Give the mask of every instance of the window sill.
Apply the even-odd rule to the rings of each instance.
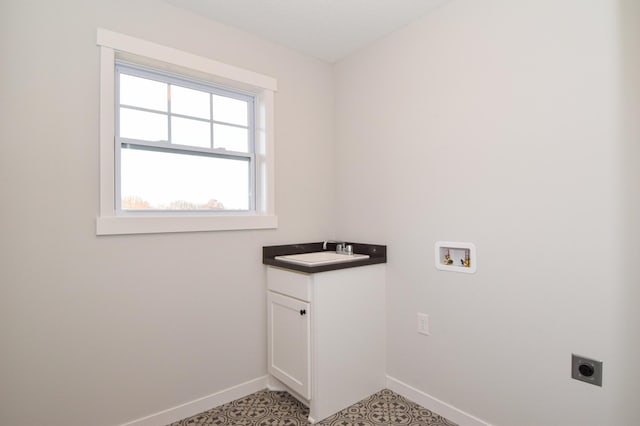
[[[102,216],[97,218],[96,225],[96,235],[116,235],[139,234],[194,232],[262,229],[277,229],[277,216],[271,215],[234,215],[182,216],[174,215],[172,216],[147,216],[143,217],[127,216]]]

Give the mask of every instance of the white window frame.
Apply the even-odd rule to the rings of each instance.
[[[97,43],[100,49],[100,212],[96,222],[96,235],[211,231],[277,228],[277,217],[275,213],[274,144],[274,93],[277,89],[277,82],[274,78],[169,47],[99,28],[97,32]],[[248,212],[220,212],[196,215],[171,213],[154,214],[118,215],[116,197],[115,80],[115,64],[117,59],[172,72],[226,86],[254,94],[256,103],[255,120],[255,159],[254,163],[255,191],[255,210]]]

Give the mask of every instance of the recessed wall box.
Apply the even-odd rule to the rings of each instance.
[[[439,241],[435,243],[435,265],[437,269],[441,270],[466,273],[475,273],[477,268],[477,262],[476,249],[474,243],[460,242],[455,242]]]

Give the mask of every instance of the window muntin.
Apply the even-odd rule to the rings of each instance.
[[[175,76],[122,63],[116,63],[116,121],[116,210],[118,214],[149,212],[212,213],[228,211],[255,211],[255,163],[254,144],[255,100],[254,96]]]

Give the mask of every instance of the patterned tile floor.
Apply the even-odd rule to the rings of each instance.
[[[183,420],[173,423],[168,426],[204,426],[227,425],[264,426],[292,426],[307,425],[308,408],[287,393],[264,390],[253,394]],[[323,426],[375,426],[386,425],[429,426],[457,426],[456,424],[414,403],[387,389],[385,389],[325,419],[317,424]]]

